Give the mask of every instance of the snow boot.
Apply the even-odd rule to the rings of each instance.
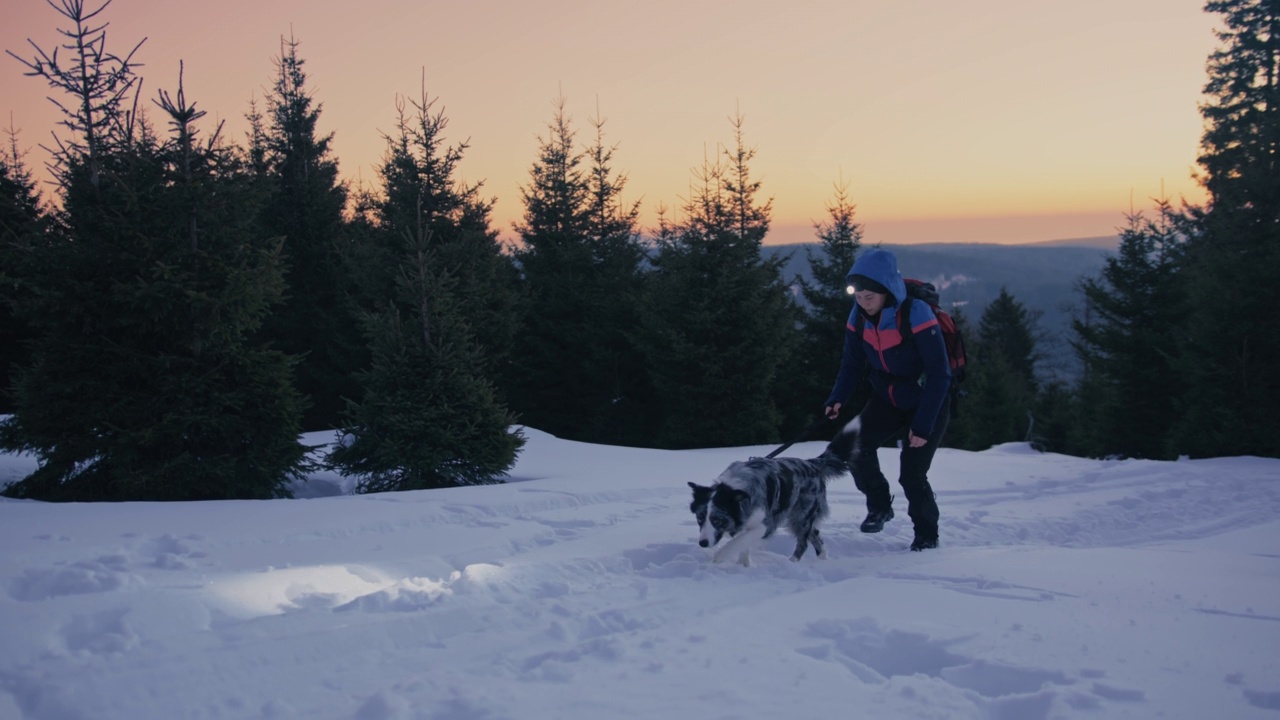
[[[869,509],[868,514],[860,526],[861,533],[878,533],[883,529],[885,522],[894,518],[894,511],[892,507],[892,496],[890,496],[888,503],[881,507]]]
[[[932,536],[927,536],[917,535],[914,539],[910,547],[910,551],[915,552],[919,552],[928,549],[934,549],[938,547],[938,539],[936,535]]]

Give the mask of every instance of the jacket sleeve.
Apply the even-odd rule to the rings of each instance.
[[[913,303],[910,316],[914,343],[923,365],[925,378],[916,412],[911,424],[911,432],[920,437],[927,438],[931,436],[941,407],[949,392],[952,379],[949,361],[941,329],[932,310],[923,302]]]
[[[824,406],[829,407],[836,403],[844,404],[863,376],[867,361],[859,332],[855,331],[856,307],[851,314],[844,335],[844,344],[841,365],[833,388]]]

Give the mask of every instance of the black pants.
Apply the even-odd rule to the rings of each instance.
[[[908,500],[908,514],[912,520],[917,538],[937,539],[939,511],[927,476],[935,453],[945,433],[950,417],[950,398],[946,399],[940,409],[931,435],[924,446],[912,448],[906,440],[906,432],[914,416],[914,412],[897,409],[874,393],[861,413],[861,426],[858,448],[850,463],[856,486],[866,497],[868,511],[881,511],[891,508],[890,486],[881,469],[877,451],[880,446],[896,436],[903,435],[903,446],[901,450],[899,482]]]

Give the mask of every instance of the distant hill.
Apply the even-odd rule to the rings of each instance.
[[[1029,245],[1042,247],[1047,246],[1067,246],[1090,247],[1109,250],[1118,250],[1121,236],[1115,235],[1102,236],[1052,240],[1029,243]]]
[[[881,246],[897,255],[903,275],[930,281],[939,289],[944,306],[957,308],[975,325],[988,304],[997,297],[1003,287],[1029,310],[1042,313],[1039,326],[1047,341],[1041,352],[1063,358],[1067,373],[1074,364],[1066,345],[1072,308],[1081,304],[1076,282],[1083,276],[1096,276],[1119,245],[1116,237],[1017,245],[946,243]],[[761,250],[766,257],[783,256],[789,258],[784,268],[786,278],[811,277],[806,250],[818,255],[822,246],[816,242],[790,245],[766,246]]]

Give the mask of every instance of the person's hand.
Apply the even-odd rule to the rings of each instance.
[[[917,435],[912,431],[909,430],[908,439],[909,446],[913,448],[918,448],[927,444],[928,440]]]
[[[840,403],[834,403],[834,404],[825,408],[825,414],[827,418],[834,420],[838,417],[842,404]]]

